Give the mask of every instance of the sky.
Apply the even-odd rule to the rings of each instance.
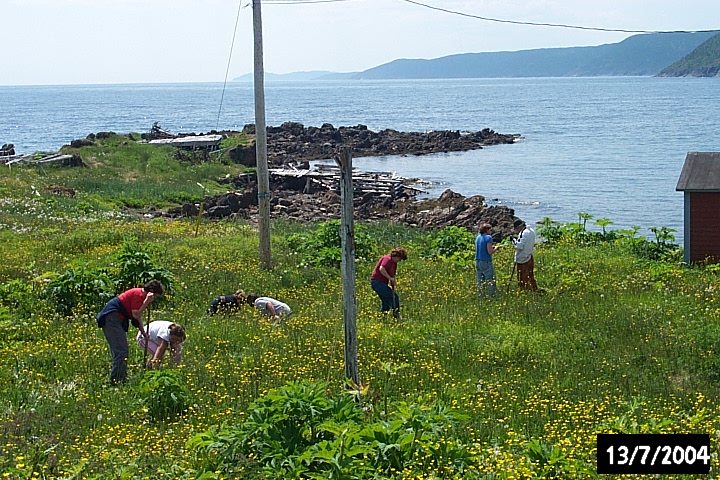
[[[634,33],[600,31],[524,25],[486,21],[474,16],[521,22],[562,24],[609,29],[652,31],[665,30],[711,30],[720,28],[720,0],[415,0],[423,4],[464,14],[460,15],[429,8],[402,0],[267,0],[261,1],[264,72],[278,74],[305,71],[359,72],[400,58],[436,58],[452,54],[598,45],[619,42]],[[252,0],[0,0],[0,59],[0,85],[114,84],[138,83],[222,82],[254,71]]]

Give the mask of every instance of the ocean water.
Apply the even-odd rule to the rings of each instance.
[[[676,241],[682,241],[683,194],[674,190],[687,152],[720,150],[720,79],[613,77],[595,78],[471,79],[266,83],[266,117],[268,126],[294,120],[310,127],[330,123],[337,127],[363,124],[374,130],[389,128],[404,131],[450,130],[473,131],[489,128],[501,133],[519,133],[523,138],[515,144],[488,147],[476,151],[425,156],[354,158],[354,166],[368,171],[393,171],[405,177],[418,177],[430,182],[427,195],[436,196],[448,188],[464,195],[484,195],[489,203],[509,206],[528,223],[547,217],[563,222],[577,221],[579,211],[613,221],[611,228],[642,227],[665,226],[677,230]],[[171,132],[206,132],[212,129],[237,129],[254,122],[253,85],[238,83],[205,83],[195,84],[72,85],[68,86],[0,86],[0,143],[14,143],[18,152],[54,151],[70,141],[99,131],[146,132],[156,122]]]

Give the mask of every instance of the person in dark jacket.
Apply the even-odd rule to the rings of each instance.
[[[157,280],[151,280],[142,287],[130,289],[111,299],[96,317],[97,324],[102,329],[110,348],[112,359],[112,366],[110,376],[111,383],[115,384],[125,382],[127,375],[127,360],[129,353],[129,347],[127,337],[130,321],[147,338],[147,332],[143,325],[142,314],[155,298],[164,294],[164,286]]]
[[[228,312],[236,310],[243,304],[245,300],[243,291],[239,290],[233,294],[219,296],[213,300],[207,310],[207,315],[214,315],[219,312]]]

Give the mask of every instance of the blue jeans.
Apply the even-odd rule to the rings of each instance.
[[[382,303],[380,312],[385,312],[391,310],[399,310],[400,304],[398,294],[391,289],[388,284],[383,283],[375,280],[371,280],[371,287],[377,294],[381,300]]]
[[[476,278],[478,286],[478,293],[481,297],[486,295],[492,297],[497,293],[496,283],[496,276],[494,266],[492,261],[486,261],[476,260]]]

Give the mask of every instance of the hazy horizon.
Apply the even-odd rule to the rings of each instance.
[[[262,1],[264,72],[281,74],[322,70],[340,73],[360,72],[398,59],[429,59],[458,54],[614,44],[636,33],[629,31],[715,30],[714,19],[720,18],[720,2],[707,0],[656,0],[650,10],[645,2],[622,0],[591,0],[581,3],[569,0],[441,0],[425,0],[422,6],[405,0],[360,0],[285,2]],[[8,66],[0,71],[0,85],[37,85],[222,82],[253,72],[253,33],[251,0],[230,3],[217,0],[157,0],[150,3],[138,0],[4,0],[3,13],[5,42],[0,43],[0,56],[8,60]],[[477,16],[515,22],[547,23],[626,30],[617,32],[513,24],[487,21]]]

